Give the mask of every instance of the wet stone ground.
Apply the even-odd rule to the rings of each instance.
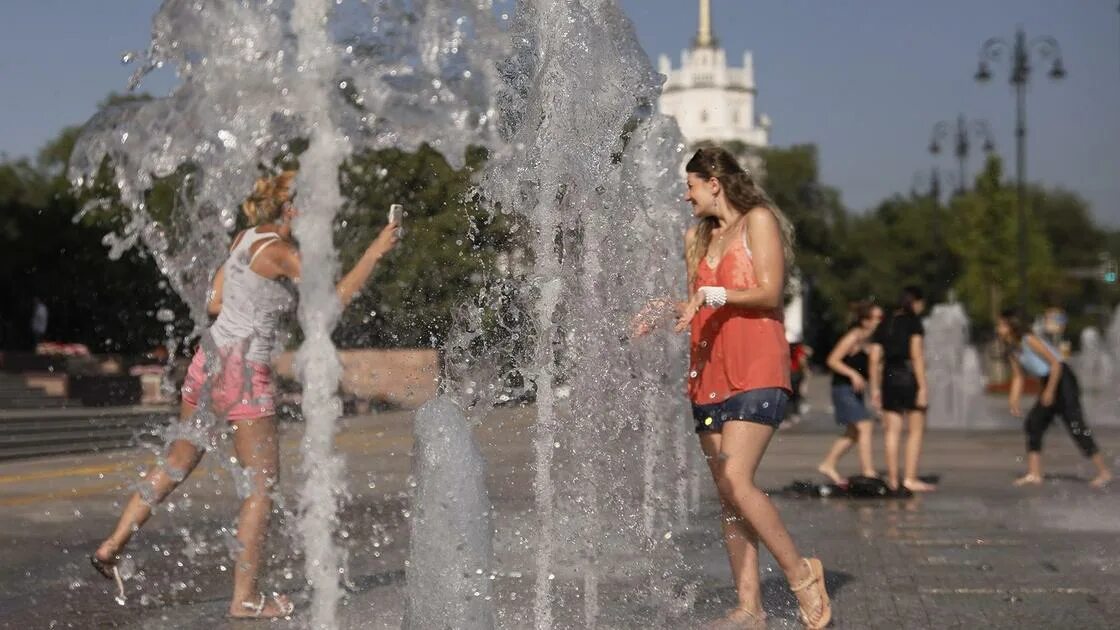
[[[1009,485],[1021,468],[1022,437],[1014,425],[999,431],[930,433],[923,469],[942,476],[940,491],[908,500],[801,499],[774,495],[803,553],[821,556],[834,599],[834,628],[1117,628],[1120,615],[1120,488],[1094,492],[1083,484],[1090,470],[1057,425],[1047,437],[1047,465],[1052,475],[1041,488],[1019,489]],[[169,509],[161,510],[135,541],[130,558],[136,568],[126,606],[115,604],[109,583],[93,573],[85,557],[111,526],[126,490],[152,456],[140,450],[0,463],[0,628],[303,628],[306,618],[276,623],[227,621],[230,568],[226,539],[237,505],[227,473],[209,456]],[[346,599],[340,611],[340,628],[399,628],[404,606],[404,572],[411,415],[402,412],[349,418],[338,442],[348,461],[352,498],[343,516],[350,559]],[[526,533],[533,531],[530,459],[531,411],[503,410],[478,433],[489,465],[488,482],[498,524],[495,591],[500,628],[532,628],[533,560]],[[676,617],[662,617],[633,596],[634,584],[608,578],[600,585],[599,628],[701,627],[734,603],[729,573],[718,532],[717,503],[705,478],[699,508],[688,528],[673,532],[689,566],[685,581],[696,585],[693,608]],[[795,479],[807,479],[834,434],[826,416],[812,415],[803,424],[778,434],[763,463],[759,482],[775,491]],[[264,584],[293,593],[297,603],[306,606],[306,593],[299,590],[303,564],[281,520],[269,549],[275,555]],[[763,587],[771,628],[798,627],[792,596],[769,556],[764,556]],[[555,628],[586,628],[578,576],[557,571]],[[290,508],[297,486],[299,426],[284,426],[284,494]],[[1120,452],[1120,430],[1098,431],[1105,452]]]

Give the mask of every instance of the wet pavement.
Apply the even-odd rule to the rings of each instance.
[[[1091,470],[1058,425],[1047,436],[1046,464],[1052,476],[1040,488],[1014,489],[1009,484],[1022,469],[1023,438],[1013,425],[999,431],[929,433],[923,470],[942,475],[938,492],[908,500],[800,499],[776,496],[781,512],[803,552],[822,557],[834,600],[834,628],[1115,628],[1120,611],[1120,488],[1094,492],[1083,483]],[[134,540],[129,561],[133,568],[127,605],[115,604],[110,584],[94,573],[85,558],[112,524],[130,485],[154,458],[148,451],[134,450],[92,455],[60,456],[0,464],[0,628],[202,628],[303,627],[305,618],[271,624],[227,620],[230,566],[227,540],[238,502],[228,475],[212,455]],[[348,594],[339,615],[342,628],[399,627],[403,613],[412,414],[400,412],[348,418],[337,442],[348,463],[350,491],[340,538],[349,551]],[[532,410],[499,410],[478,432],[488,463],[488,484],[497,522],[495,594],[500,628],[532,627],[533,560],[525,533],[533,530],[530,460]],[[600,586],[599,628],[700,627],[734,602],[718,530],[717,505],[707,479],[702,480],[699,508],[688,526],[672,533],[689,567],[683,581],[694,586],[694,605],[677,616],[663,617],[628,598],[634,585],[607,577]],[[818,413],[778,435],[763,462],[759,480],[764,487],[778,489],[795,479],[815,479],[812,469],[833,438],[828,419]],[[298,605],[306,606],[301,560],[289,531],[297,484],[299,425],[284,426],[283,515],[276,521],[265,585],[293,593]],[[771,628],[796,627],[793,599],[769,557],[764,556],[763,585]],[[585,627],[576,576],[561,573],[556,579],[557,627]],[[1120,431],[1108,429],[1097,432],[1106,454],[1120,449]],[[841,470],[854,472],[854,453]]]

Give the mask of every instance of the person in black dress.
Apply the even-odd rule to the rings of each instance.
[[[887,470],[887,486],[894,491],[925,492],[935,490],[936,486],[919,480],[918,468],[923,442],[928,396],[923,344],[924,329],[920,316],[925,307],[924,296],[920,288],[909,286],[903,289],[898,308],[878,326],[872,341],[871,364],[872,405],[883,409],[885,455]],[[900,443],[904,417],[909,431],[906,447],[905,473],[900,482],[899,469]]]

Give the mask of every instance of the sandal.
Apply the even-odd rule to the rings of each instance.
[[[825,587],[823,566],[818,558],[805,558],[804,561],[809,570],[809,576],[797,585],[791,585],[791,590],[796,593],[816,586],[820,603],[815,615],[811,615],[804,607],[799,607],[800,617],[805,626],[811,630],[817,630],[825,628],[831,621],[831,609],[829,596]]]
[[[118,591],[116,598],[117,602],[121,605],[126,604],[126,595],[123,581],[118,566],[119,556],[114,556],[112,560],[106,561],[99,559],[95,554],[90,555],[89,559],[94,569],[107,579],[114,580],[116,584]]]
[[[229,615],[235,618],[262,618],[267,599],[265,594],[261,593],[259,601],[255,604],[251,602],[241,602],[241,608],[250,611],[252,615]],[[280,614],[276,615],[270,615],[269,617],[276,618],[281,617],[286,619],[290,617],[294,610],[294,604],[278,593],[274,592],[271,597],[273,602]]]

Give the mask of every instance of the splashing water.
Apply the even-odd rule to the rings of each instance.
[[[928,420],[930,427],[961,429],[978,426],[987,420],[982,399],[984,379],[977,350],[969,342],[968,319],[961,304],[955,303],[935,305],[924,322],[925,330],[925,356],[927,364],[927,379],[930,386]]]
[[[260,171],[291,162],[303,141],[310,141],[300,159],[301,214],[294,227],[304,257],[298,317],[306,338],[297,355],[306,426],[299,527],[312,594],[311,626],[336,628],[343,552],[333,543],[345,467],[331,446],[341,408],[336,395],[340,366],[329,336],[340,314],[332,290],[338,262],[330,230],[339,205],[338,167],[355,151],[431,143],[457,166],[471,144],[489,146],[492,157],[478,191],[494,212],[510,216],[528,270],[493,274],[473,301],[460,310],[445,353],[443,391],[476,421],[484,421],[489,409],[520,392],[535,398],[534,475],[534,626],[545,629],[554,625],[554,583],[580,582],[582,624],[593,628],[600,615],[600,592],[609,586],[643,594],[660,624],[689,604],[672,576],[682,560],[671,534],[684,525],[695,494],[699,459],[685,420],[683,339],[662,331],[640,342],[628,341],[630,319],[648,299],[683,295],[682,234],[688,217],[678,202],[684,147],[674,122],[651,112],[661,84],[615,0],[521,0],[508,31],[502,30],[491,0],[321,0],[209,2],[167,0],[154,19],[152,44],[137,60],[136,85],[152,68],[174,64],[182,81],[167,97],[119,104],[94,116],[75,149],[70,176],[81,187],[108,179],[129,211],[122,229],[107,239],[113,256],[138,243],[149,249],[203,330],[210,277],[225,256],[239,205]],[[481,463],[436,455],[420,463],[419,489]],[[148,190],[161,181],[171,181],[181,194],[171,217],[156,216],[146,204]],[[418,436],[435,416],[466,422],[443,400],[417,417]],[[417,490],[414,514],[435,514],[440,495]],[[451,606],[454,590],[424,593],[432,606]],[[487,542],[476,531],[473,552],[482,558]],[[482,524],[482,516],[458,524],[472,531]],[[210,436],[219,419],[207,418]]]
[[[657,462],[674,459],[660,437],[669,418],[681,419],[680,400],[654,412],[658,397],[643,385],[650,381],[683,389],[683,375],[668,367],[680,363],[627,347],[628,319],[649,298],[680,292],[677,270],[685,216],[665,193],[678,188],[682,161],[680,138],[672,124],[649,115],[660,85],[627,20],[613,2],[539,1],[522,2],[512,24],[515,52],[503,66],[507,84],[500,97],[503,140],[521,151],[497,158],[482,187],[502,208],[514,208],[530,224],[534,264],[529,282],[533,292],[534,348],[530,371],[536,387],[537,421],[534,441],[536,510],[540,525],[536,554],[534,626],[547,629],[553,622],[552,578],[564,567],[582,581],[585,626],[594,626],[599,613],[598,591],[604,577],[621,580],[649,579],[653,562],[673,562],[657,552],[675,553],[664,537],[651,536],[658,508],[653,472]],[[559,493],[553,477],[557,469],[566,471],[564,491]],[[628,124],[638,129],[627,135]]]
[[[408,585],[408,609],[404,626],[408,629],[446,628],[481,629],[494,627],[494,607],[492,594],[490,505],[484,477],[484,462],[465,416],[449,398],[442,397],[425,404],[417,413],[414,427],[413,476],[418,480],[410,526],[410,549],[406,577]]]

